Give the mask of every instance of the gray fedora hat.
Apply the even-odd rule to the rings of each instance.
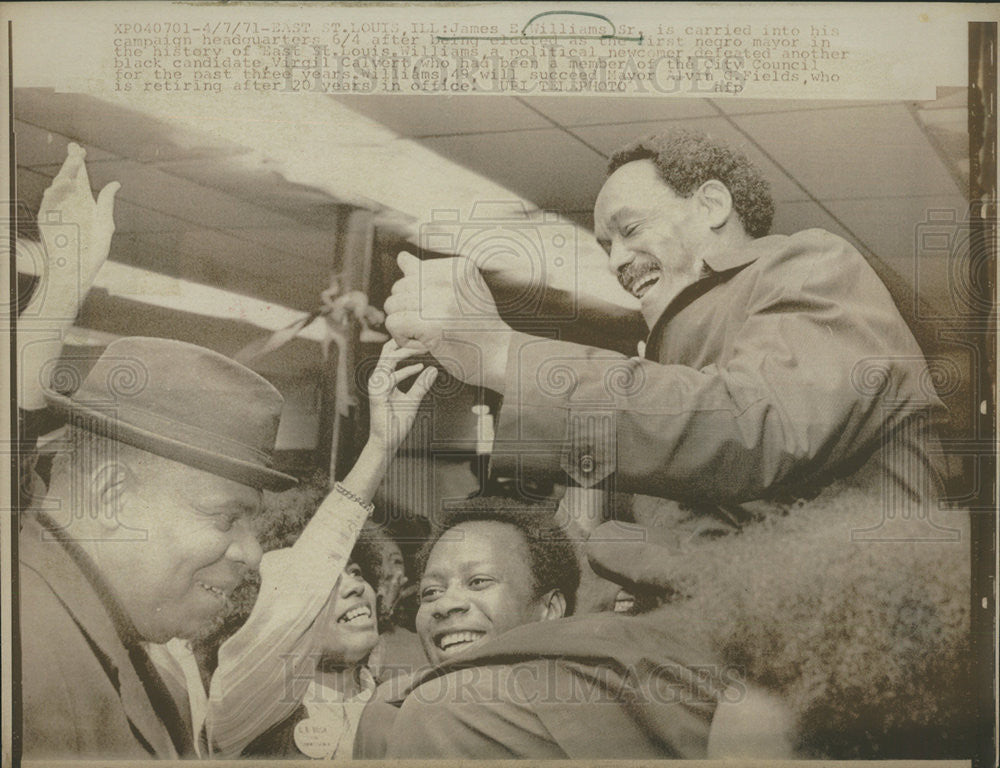
[[[111,342],[78,388],[68,396],[46,389],[45,397],[53,407],[67,414],[72,424],[160,456],[258,488],[282,491],[298,482],[293,477],[270,468],[283,400],[278,391],[257,373],[216,352],[185,342],[159,338],[127,337]]]

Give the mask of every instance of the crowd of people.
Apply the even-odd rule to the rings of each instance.
[[[29,447],[22,452],[18,617],[23,755],[34,758],[445,758],[962,757],[970,739],[967,514],[948,513],[950,537],[918,537],[942,492],[942,454],[933,426],[940,409],[921,350],[873,268],[847,241],[822,230],[770,235],[774,206],[765,179],[743,154],[703,134],[682,130],[642,139],[614,154],[595,206],[595,233],[624,289],[637,299],[650,334],[637,357],[515,331],[487,300],[471,322],[455,285],[452,260],[398,256],[403,275],[385,302],[387,341],[369,382],[369,439],[346,477],[302,484],[271,466],[282,397],[264,378],[216,352],[170,339],[124,338],[113,341],[73,391],[57,391],[49,377],[62,340],[19,337],[21,446],[28,446],[45,412],[62,416],[67,434],[50,468],[39,472]],[[514,477],[548,478],[569,489],[561,499],[479,495],[446,509],[413,510],[427,533],[415,556],[401,548],[390,526],[375,524],[373,499],[439,367],[458,379],[501,394],[490,469]],[[23,311],[61,319],[67,330],[111,245],[115,182],[93,198],[81,148],[71,144],[66,161],[41,202],[38,251],[46,254],[50,211],[77,225],[79,269],[46,269]],[[891,539],[863,540],[853,534],[876,528],[887,511],[898,520]],[[611,495],[615,503],[578,509],[589,492]],[[573,370],[570,379],[552,374],[556,364]],[[436,365],[413,362],[429,352]]]

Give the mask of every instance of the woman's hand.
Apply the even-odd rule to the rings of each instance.
[[[383,345],[379,360],[368,381],[368,391],[370,402],[370,425],[369,442],[384,451],[390,458],[395,453],[413,426],[420,403],[426,395],[436,378],[438,369],[428,367],[416,380],[408,392],[399,391],[399,385],[425,368],[421,363],[409,365],[396,370],[397,363],[421,353],[418,349],[401,348],[393,339]]]
[[[397,450],[414,424],[419,405],[436,378],[437,370],[429,367],[418,377],[408,392],[401,392],[398,388],[400,383],[411,378],[424,368],[424,364],[413,364],[396,371],[395,367],[399,362],[420,353],[419,350],[401,348],[392,339],[384,344],[379,360],[369,379],[370,417],[370,436],[353,468],[340,483],[365,504],[371,500]]]

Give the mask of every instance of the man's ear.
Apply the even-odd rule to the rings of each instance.
[[[107,459],[94,468],[90,481],[91,500],[94,506],[92,511],[97,513],[97,519],[105,530],[114,530],[122,524],[118,517],[122,507],[122,502],[128,486],[129,469],[120,459]]]
[[[566,614],[566,600],[560,589],[554,589],[541,596],[541,613],[540,620],[545,620],[563,618]]]
[[[733,212],[733,204],[731,192],[723,183],[714,178],[703,183],[698,189],[695,194],[702,212],[706,215],[708,223],[711,229],[716,230],[724,226],[728,221]]]

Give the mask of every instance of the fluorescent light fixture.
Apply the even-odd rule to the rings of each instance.
[[[446,211],[463,221],[468,221],[476,204],[506,204],[513,210],[526,212],[532,222],[546,217],[534,202],[525,199],[493,181],[439,155],[415,141],[406,138],[324,94],[295,93],[293,98],[273,93],[271,98],[255,98],[244,93],[214,93],[211,99],[180,97],[162,100],[119,99],[122,105],[188,131],[199,131],[255,150],[238,158],[241,165],[278,173],[291,182],[321,189],[339,200],[375,211],[378,222],[417,244],[420,234]],[[623,290],[607,269],[607,259],[590,232],[563,218],[560,223],[576,232],[576,259],[556,259],[546,266],[546,283],[552,287],[579,292],[637,310],[638,302]]]
[[[94,287],[105,289],[111,295],[126,298],[153,306],[205,316],[247,323],[267,331],[277,331],[304,317],[304,312],[210,286],[153,272],[113,261],[106,261],[97,276]],[[301,331],[299,337],[319,342],[325,338],[324,324],[315,321]]]

